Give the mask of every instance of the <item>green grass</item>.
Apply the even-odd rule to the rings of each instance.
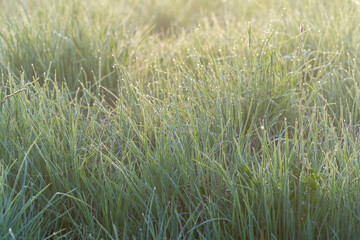
[[[117,1],[73,0],[16,0],[0,2],[0,102],[0,135],[0,239],[357,239],[360,233],[360,86],[359,41],[360,6],[357,0],[316,1],[276,0],[231,0],[223,1],[188,0]]]

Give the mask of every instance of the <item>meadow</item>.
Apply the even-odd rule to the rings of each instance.
[[[359,239],[360,233],[360,21],[360,2],[356,0],[210,0],[132,0],[0,0],[0,239]]]

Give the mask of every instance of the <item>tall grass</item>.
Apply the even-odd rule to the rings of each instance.
[[[63,1],[0,1],[0,65],[1,69],[0,118],[0,210],[0,238],[9,239],[279,239],[356,239],[359,234],[360,215],[359,108],[359,7],[356,1],[251,1],[189,1],[184,5],[183,1],[158,0],[154,1]]]

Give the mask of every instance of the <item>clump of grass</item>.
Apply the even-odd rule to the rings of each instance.
[[[351,239],[359,235],[359,142],[358,60],[357,32],[350,38],[347,33],[355,27],[359,14],[348,15],[346,11],[357,12],[349,2],[334,1],[327,6],[312,0],[301,3],[280,1],[244,1],[238,11],[236,1],[215,2],[207,8],[197,1],[189,1],[189,7],[177,11],[178,2],[155,1],[151,4],[140,1],[127,5],[121,1],[115,4],[110,1],[43,1],[40,7],[25,1],[3,3],[1,32],[0,131],[0,223],[0,238],[83,239],[176,239],[180,238],[191,239]],[[148,18],[153,9],[171,14],[173,20],[167,29],[156,30],[156,16]],[[196,23],[183,21],[189,15],[195,16]],[[325,30],[325,22],[337,27]],[[15,11],[22,11],[24,16],[14,15]],[[299,32],[299,24],[304,24],[304,30]],[[201,10],[192,13],[191,8]]]

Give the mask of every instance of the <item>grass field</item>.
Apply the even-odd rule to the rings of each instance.
[[[117,0],[0,0],[0,239],[360,239],[360,229],[360,1],[354,0],[187,0]]]

